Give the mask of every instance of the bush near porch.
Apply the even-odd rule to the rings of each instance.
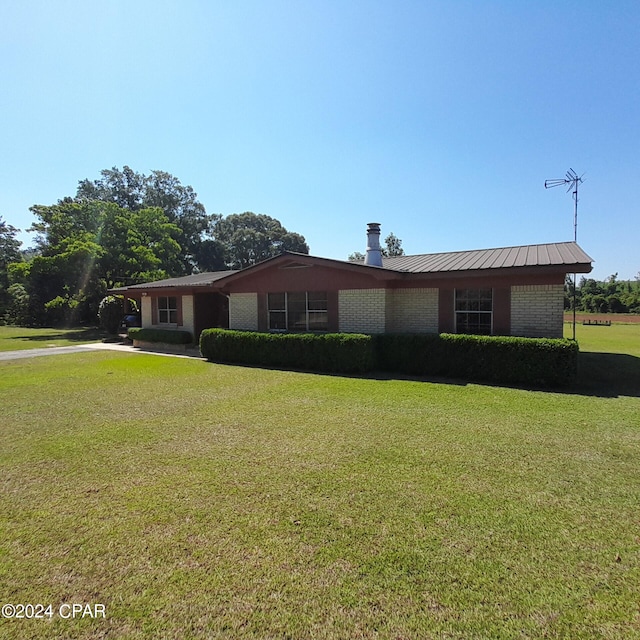
[[[202,355],[211,361],[269,366],[329,372],[367,373],[374,370],[396,373],[425,376],[440,376],[480,381],[553,387],[567,385],[574,381],[577,371],[578,344],[569,340],[447,334],[276,334],[218,329],[207,329],[201,334],[200,347]]]

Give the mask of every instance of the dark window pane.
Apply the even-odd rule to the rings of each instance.
[[[328,313],[325,311],[321,312],[309,312],[309,330],[314,331],[324,331],[328,330]]]
[[[296,293],[287,293],[287,300],[288,308],[290,309],[294,308],[303,310],[306,309],[306,294],[304,293],[294,292]]]
[[[327,296],[326,292],[309,292],[308,295],[308,310],[314,310],[327,311]]]
[[[307,331],[306,311],[293,311],[289,308],[288,321],[288,331]]]
[[[268,306],[269,310],[285,310],[285,293],[268,293]]]
[[[284,311],[271,311],[269,314],[269,330],[275,330],[282,331],[286,330],[286,315]]]

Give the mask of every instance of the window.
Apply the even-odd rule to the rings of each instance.
[[[492,311],[493,307],[492,298],[492,289],[461,289],[456,290],[455,301],[456,333],[492,335]]]
[[[281,293],[271,293],[267,294],[268,304],[269,331],[328,331],[327,292],[283,292]]]
[[[178,320],[177,299],[176,297],[158,297],[158,322],[161,324],[177,324]]]

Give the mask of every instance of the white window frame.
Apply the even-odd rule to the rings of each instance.
[[[157,301],[157,316],[158,324],[178,326],[178,296],[158,296]],[[166,306],[161,306],[161,301],[166,299]],[[171,307],[171,300],[175,300],[175,306]],[[174,314],[175,320],[172,320],[172,314]],[[164,314],[165,319],[162,318]]]

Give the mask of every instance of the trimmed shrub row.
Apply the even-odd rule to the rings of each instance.
[[[264,333],[218,329],[206,329],[200,335],[200,349],[203,356],[212,361],[302,369],[326,372],[363,373],[374,369],[374,353],[371,336],[359,334],[296,334]]]
[[[577,371],[578,344],[567,339],[528,338],[495,336],[482,336],[455,334],[384,334],[375,336],[376,360],[381,370],[397,372],[413,375],[432,375],[482,381],[552,387],[567,385],[574,381]]]
[[[135,340],[149,342],[157,342],[171,344],[188,344],[194,342],[191,333],[187,331],[161,329],[141,328],[128,328],[128,336],[131,340]]]
[[[200,348],[202,355],[211,361],[302,369],[326,372],[362,373],[374,370],[420,376],[439,376],[479,381],[554,387],[567,385],[574,381],[577,371],[578,344],[569,340],[449,334],[384,334],[376,335],[350,334],[275,334],[217,329],[207,329],[201,333]]]

